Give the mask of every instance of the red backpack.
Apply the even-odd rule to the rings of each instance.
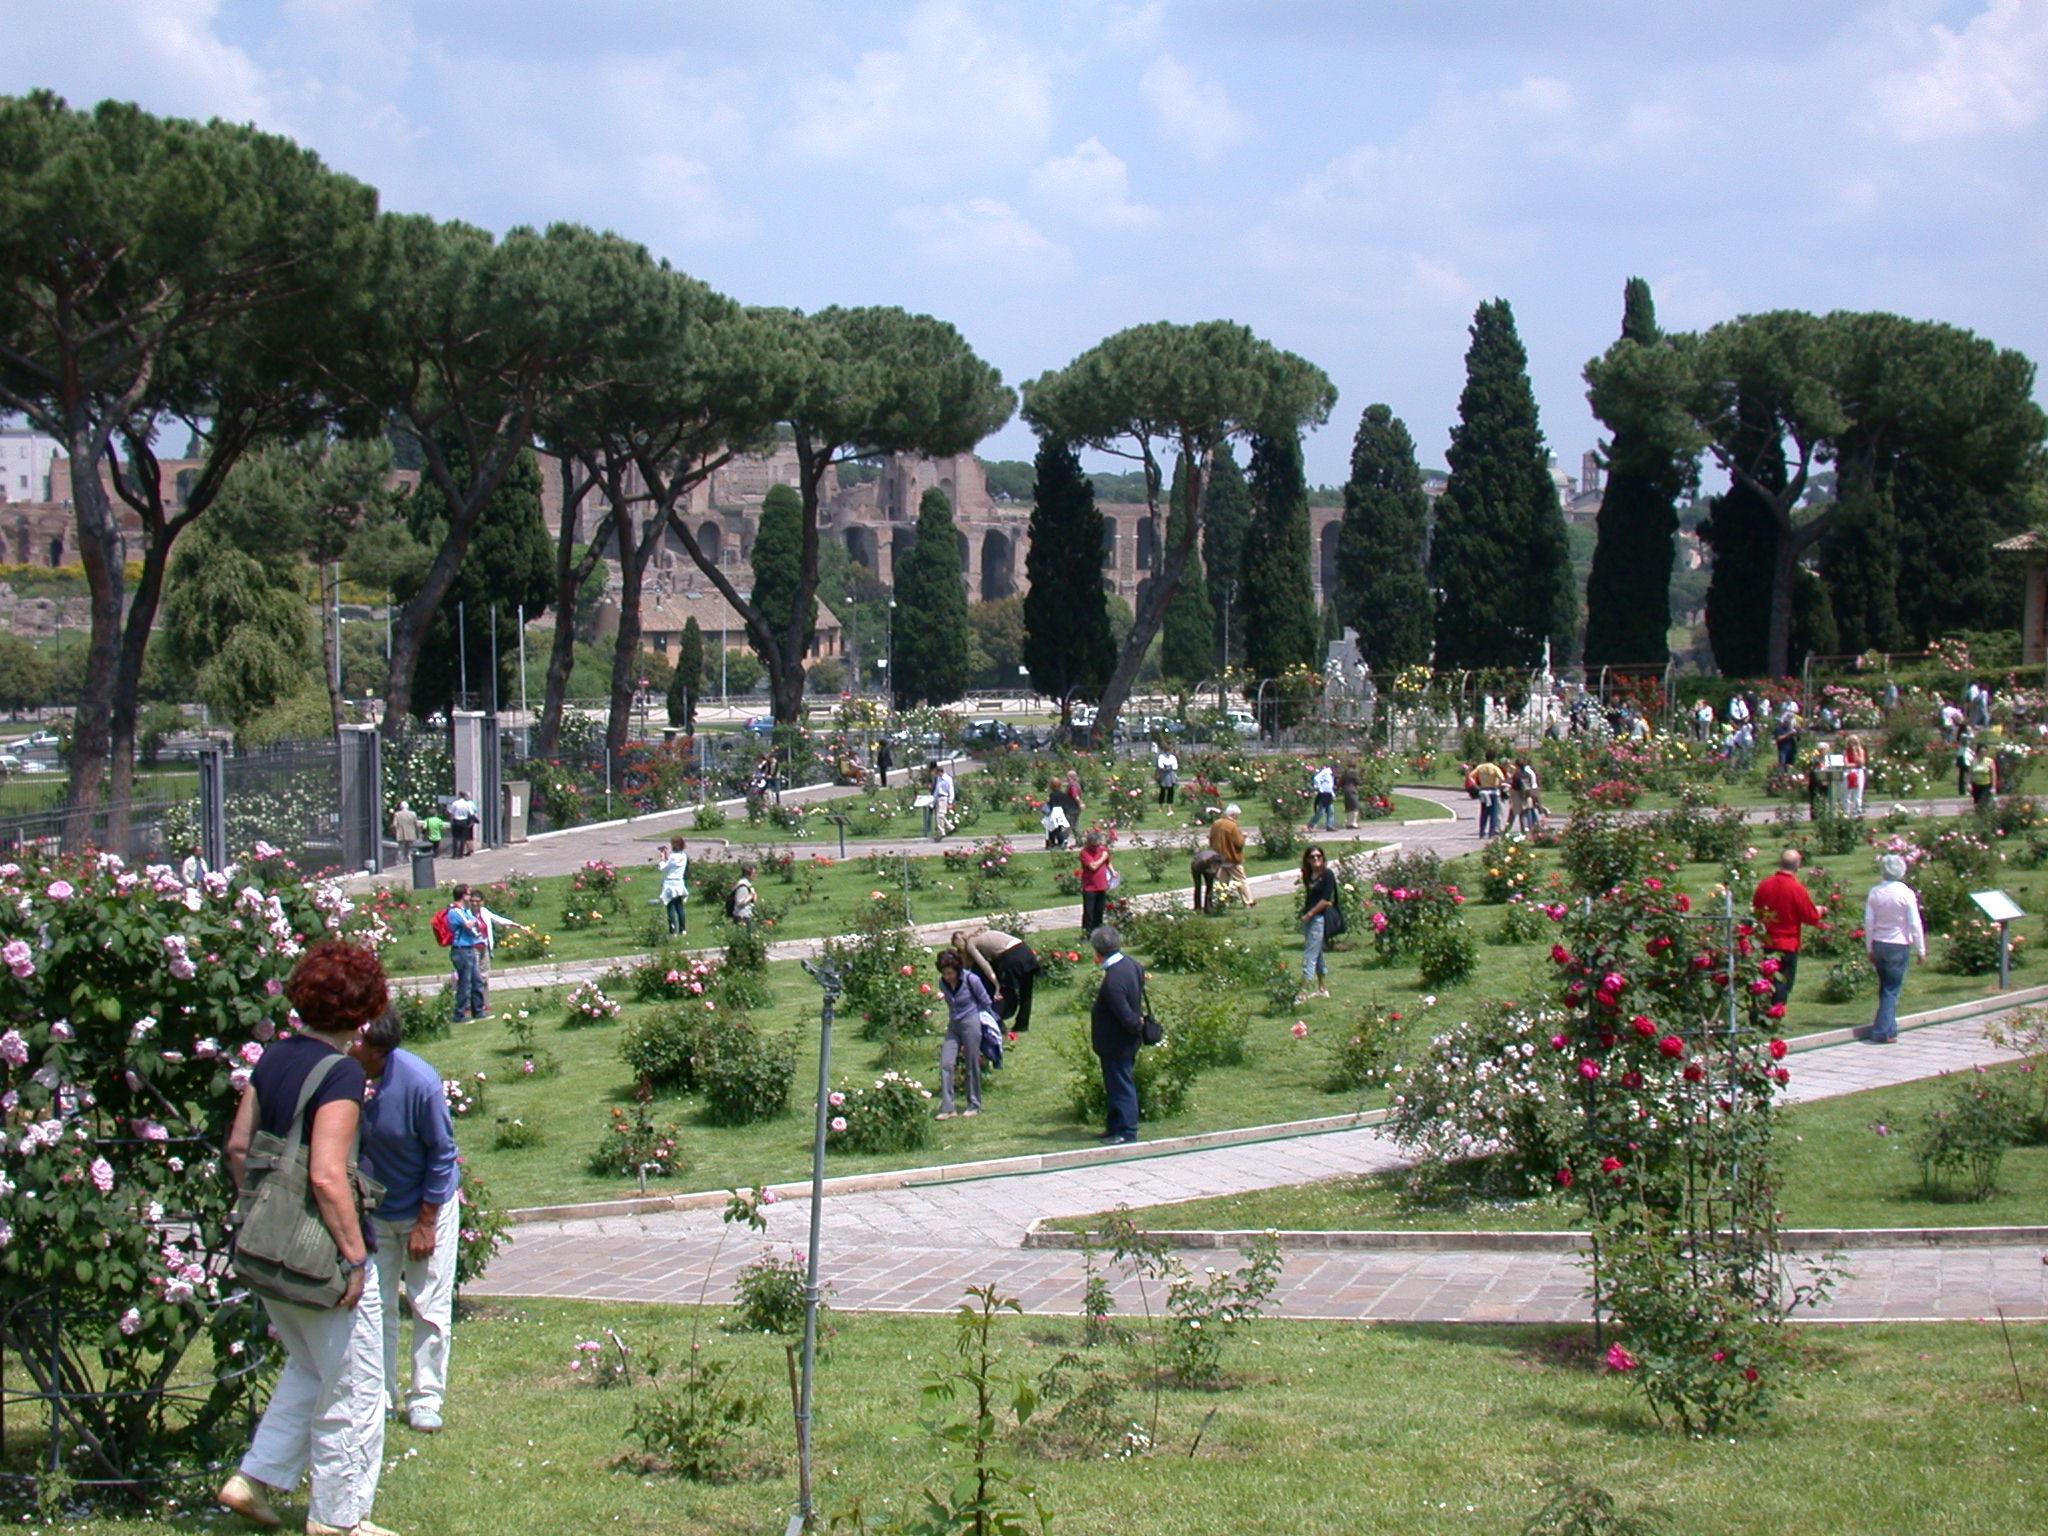
[[[449,920],[448,909],[444,908],[436,912],[431,921],[432,932],[438,944],[442,947],[452,947],[453,931]]]

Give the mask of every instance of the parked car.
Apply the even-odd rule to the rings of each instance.
[[[1008,747],[1021,745],[1024,740],[1023,734],[1014,726],[993,718],[973,720],[963,731],[963,741],[970,746]]]
[[[752,716],[745,722],[744,730],[751,735],[765,738],[773,735],[775,724],[773,716]]]
[[[19,771],[26,774],[44,774],[54,771],[52,765],[35,759],[23,760],[19,765]]]
[[[60,738],[56,732],[48,730],[40,730],[28,736],[22,744],[31,749],[54,749],[60,745]]]
[[[1230,709],[1228,714],[1232,727],[1240,738],[1256,738],[1260,733],[1259,726],[1256,718],[1250,711],[1239,709]]]

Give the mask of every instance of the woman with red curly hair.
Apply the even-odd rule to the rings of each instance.
[[[281,1138],[288,1132],[310,1075],[324,1071],[302,1119],[312,1198],[347,1271],[346,1290],[337,1306],[323,1310],[266,1298],[264,1304],[288,1357],[248,1453],[217,1496],[219,1503],[260,1527],[280,1524],[268,1495],[292,1488],[311,1469],[307,1536],[391,1536],[369,1519],[381,1468],[384,1434],[381,1299],[352,1171],[365,1092],[365,1070],[348,1052],[360,1027],[386,1010],[390,996],[382,967],[374,953],[346,942],[317,943],[299,962],[286,985],[299,1028],[266,1048],[240,1101],[225,1153],[237,1191],[243,1184],[252,1138],[259,1129]]]

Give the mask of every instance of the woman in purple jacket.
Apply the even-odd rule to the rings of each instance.
[[[990,996],[980,977],[964,966],[958,951],[948,948],[936,957],[942,993],[948,1008],[948,1020],[941,1050],[941,1105],[937,1118],[943,1121],[955,1117],[955,1068],[964,1061],[967,1105],[961,1116],[974,1116],[980,1111],[980,1073],[983,1012],[994,1013]]]

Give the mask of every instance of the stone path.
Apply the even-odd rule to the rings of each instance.
[[[1072,1313],[1080,1308],[1084,1256],[1072,1250],[1023,1250],[1023,1235],[1039,1219],[1272,1187],[1394,1168],[1405,1156],[1375,1129],[1354,1129],[1100,1163],[1054,1171],[833,1196],[825,1204],[823,1256],[834,1304],[850,1310],[949,1311],[970,1284],[995,1281],[1032,1311]],[[725,1229],[716,1209],[525,1224],[471,1294],[642,1302],[724,1301],[738,1270],[764,1252],[802,1246],[808,1229],[809,1201],[795,1198],[771,1207],[767,1236]],[[1569,1253],[1353,1250],[1288,1252],[1272,1311],[1282,1316],[1444,1322],[1564,1322],[1585,1316],[1583,1272]],[[2048,1318],[2048,1268],[2038,1247],[1931,1248],[1901,1245],[1857,1250],[1850,1276],[1819,1315],[1834,1322],[1977,1317]],[[2009,1058],[1983,1040],[1981,1018],[1914,1028],[1895,1047],[1833,1046],[1800,1053],[1790,1096],[1812,1100]],[[1131,1311],[1141,1305],[1135,1284],[1120,1281],[1118,1306]]]

